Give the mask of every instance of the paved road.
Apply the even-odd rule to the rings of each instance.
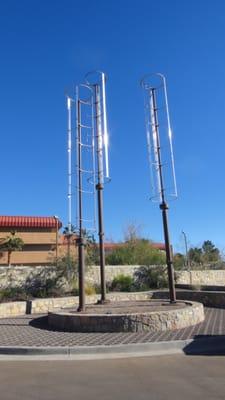
[[[168,356],[96,361],[47,361],[43,362],[37,361],[9,361],[0,362],[0,399],[5,400],[95,400],[165,400],[169,399],[176,400],[194,400],[199,399],[210,400],[225,399],[225,357],[192,356],[179,355],[175,356]]]

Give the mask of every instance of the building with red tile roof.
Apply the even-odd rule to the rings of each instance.
[[[62,241],[58,231],[62,226],[62,224],[58,217],[16,216],[0,216],[0,244],[5,242],[7,237],[11,235],[12,232],[15,232],[15,236],[19,237],[23,240],[24,244],[22,251],[14,251],[11,255],[11,265],[38,265],[49,264],[53,262],[55,258],[57,258],[59,254],[60,245]],[[7,252],[3,250],[0,254],[0,264],[3,265],[7,264]]]

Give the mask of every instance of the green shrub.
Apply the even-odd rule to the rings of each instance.
[[[11,301],[26,301],[28,298],[29,297],[25,290],[23,288],[15,287],[13,288],[9,288],[0,290],[0,302]]]
[[[71,277],[77,277],[78,275],[78,259],[71,256],[67,255],[66,256],[60,257],[58,257],[56,261],[56,258],[53,263],[54,266],[57,265],[57,278],[59,279],[62,277],[64,277],[68,279],[71,279]]]
[[[111,290],[116,291],[128,292],[132,291],[134,283],[134,281],[132,277],[128,275],[126,275],[120,274],[113,279],[111,286]]]
[[[130,265],[132,264],[130,255],[128,252],[126,247],[122,247],[112,251],[111,253],[106,255],[106,265]]]
[[[173,265],[175,270],[183,270],[188,268],[187,264],[186,266],[187,261],[184,256],[184,255],[180,253],[176,253],[175,255],[174,253],[173,260]]]
[[[30,287],[26,286],[25,291],[28,297],[31,298],[39,298],[56,297],[60,297],[64,295],[65,295],[65,291],[63,287],[60,287],[56,285],[56,278],[49,278],[45,280],[42,280],[36,279],[32,281],[32,285]]]
[[[95,284],[94,286],[96,294],[101,294],[101,286],[99,284]],[[106,292],[109,292],[109,289],[107,281],[106,284]]]
[[[91,285],[87,285],[86,283],[85,288],[85,294],[88,295],[95,295],[96,293],[95,287]]]
[[[135,271],[134,276],[134,282],[135,286],[138,290],[157,289],[164,288],[168,287],[168,281],[167,277],[166,268],[162,266],[153,267],[151,266],[142,266],[137,270]]]
[[[29,297],[33,298],[56,297],[60,297],[66,294],[77,293],[78,270],[77,261],[75,258],[66,255],[55,260],[51,270],[49,270],[49,274],[46,274],[43,269],[37,274],[28,276],[24,286],[25,290]]]
[[[106,264],[111,265],[161,265],[165,263],[165,253],[159,250],[154,248],[149,241],[145,239],[138,239],[134,240],[131,240],[123,244],[119,247],[106,256]]]

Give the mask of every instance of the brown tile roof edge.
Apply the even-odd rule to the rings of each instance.
[[[27,216],[0,216],[0,227],[6,227],[15,228],[20,227],[41,228],[57,228],[58,226],[59,230],[62,226],[62,223],[58,218],[54,217],[47,217]]]

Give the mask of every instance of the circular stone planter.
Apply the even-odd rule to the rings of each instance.
[[[156,332],[179,329],[198,324],[204,320],[204,309],[201,303],[181,300],[174,304],[170,304],[167,300],[146,300],[144,301],[124,301],[100,305],[93,304],[87,306],[85,312],[79,312],[69,309],[56,312],[49,312],[48,317],[48,324],[52,329],[71,332]]]

